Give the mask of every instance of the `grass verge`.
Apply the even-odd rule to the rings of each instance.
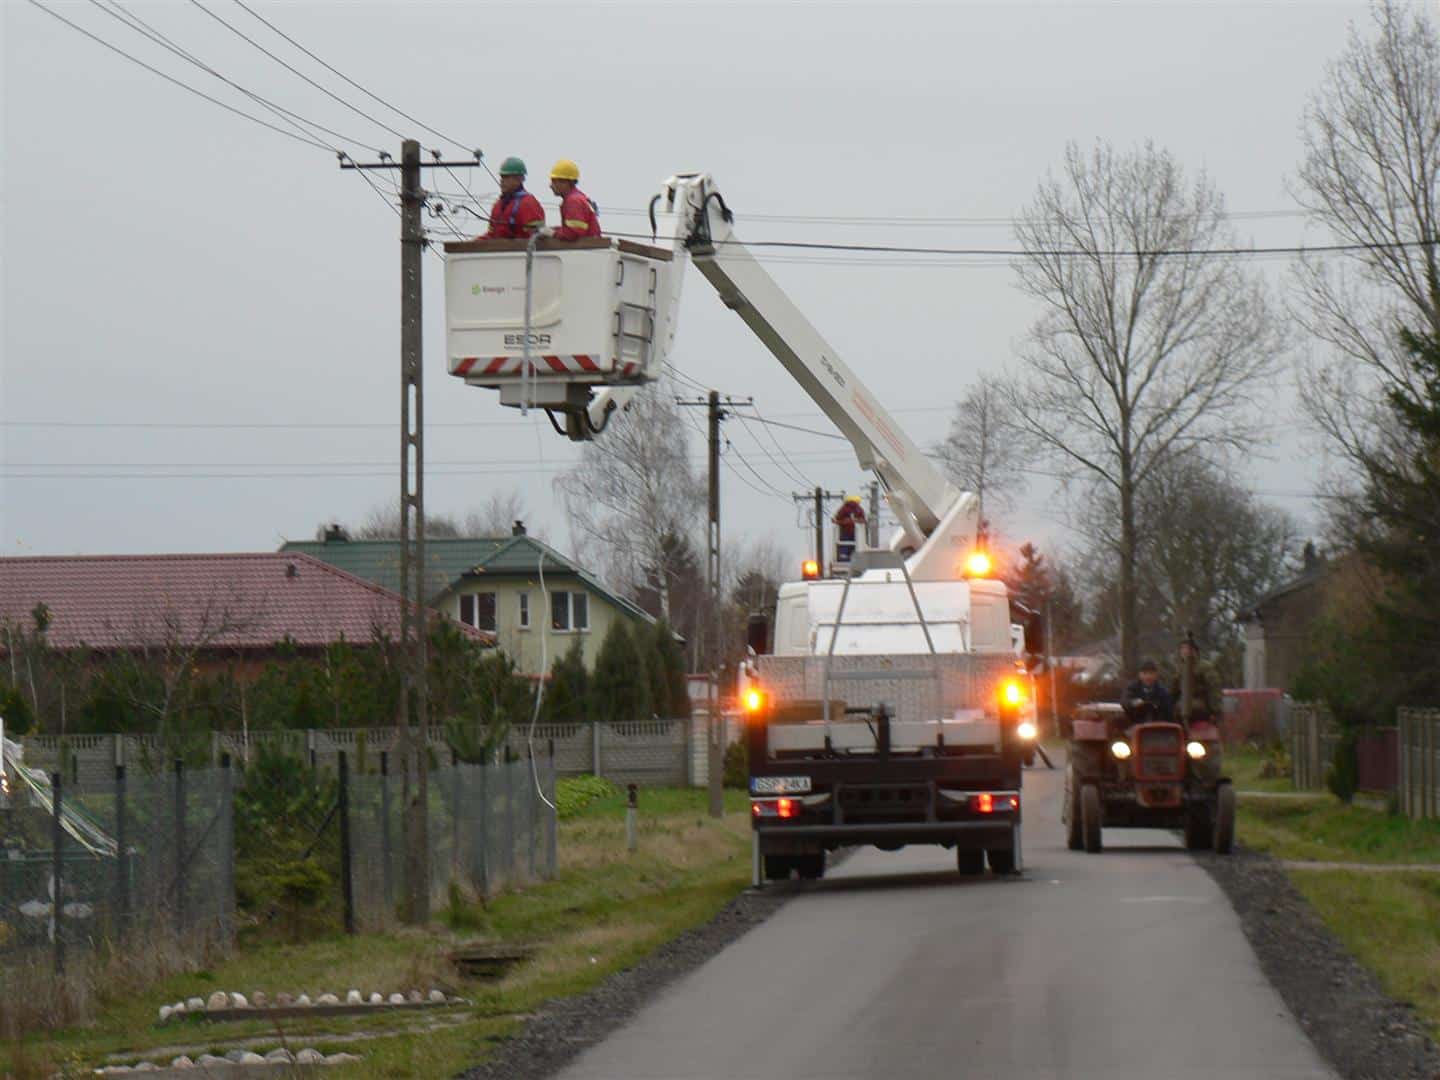
[[[1293,793],[1295,789],[1288,775],[1264,775],[1267,763],[1282,764],[1283,759],[1274,752],[1248,747],[1227,747],[1224,752],[1224,772],[1231,777],[1237,792]]]
[[[164,1063],[181,1053],[221,1052],[249,1039],[260,1052],[281,1045],[361,1054],[363,1063],[333,1069],[337,1075],[364,1077],[451,1075],[478,1061],[547,999],[579,993],[635,962],[683,931],[707,921],[749,883],[748,806],[743,793],[727,792],[726,816],[717,822],[706,815],[707,793],[684,789],[642,791],[638,852],[626,851],[623,792],[607,791],[584,800],[560,823],[558,879],[479,902],[457,899],[431,928],[242,949],[208,970],[170,977],[140,993],[105,1000],[95,1023],[0,1048],[0,1076],[78,1075],[104,1063],[148,1060]],[[219,990],[302,993],[426,989],[437,985],[470,1001],[470,1005],[441,1012],[285,1021],[279,1026],[257,1021],[156,1026],[158,1005]],[[462,981],[443,957],[456,943],[479,941],[534,944],[536,956],[497,982]]]
[[[1386,992],[1395,999],[1412,1005],[1427,1025],[1432,1038],[1440,1039],[1440,874],[1399,872],[1380,874],[1351,871],[1290,870],[1290,878],[1324,922],[1358,960],[1377,975]]]
[[[1237,823],[1238,837],[1244,846],[1288,860],[1335,861],[1382,864],[1391,863],[1440,863],[1440,821],[1415,820],[1357,805],[1347,806],[1328,794],[1318,794],[1313,798],[1287,800],[1247,799],[1242,795]]]

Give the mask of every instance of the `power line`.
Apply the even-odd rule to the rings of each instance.
[[[426,131],[466,152],[475,153],[479,158],[479,152],[447,136],[400,109],[372,92],[325,61],[250,7],[242,0],[235,0],[236,4],[279,36],[313,60],[351,86],[383,106]]]
[[[243,110],[224,102],[157,68],[95,34],[48,7],[39,0],[27,0],[33,5],[77,32],[157,76],[227,111],[291,139],[321,150],[330,151],[334,149],[319,141],[287,130]]]
[[[404,134],[360,109],[303,73],[269,50],[219,15],[212,11],[198,0],[190,0],[190,3],[277,63],[346,108],[403,141]]]
[[[788,479],[793,479],[804,486],[814,486],[813,482],[803,475],[772,433],[768,428],[762,428],[785,460],[789,464]],[[741,412],[735,412],[736,417],[769,461],[783,474],[787,473],[787,469],[762,445],[749,425],[748,420]]]
[[[117,20],[127,27],[230,86],[265,108],[283,122],[288,124],[303,136],[313,137],[313,130],[322,132],[343,142],[363,143],[283,107],[229,78],[188,50],[180,46],[153,25],[121,4],[118,0],[109,0],[110,7],[105,6],[98,0],[89,0],[92,4],[108,16]]]

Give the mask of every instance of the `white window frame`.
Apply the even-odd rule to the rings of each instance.
[[[521,630],[527,630],[531,629],[530,608],[529,601],[530,597],[528,592],[519,592],[518,597],[518,628]]]
[[[589,602],[589,593],[582,591],[557,591],[551,594],[552,602],[550,616],[553,633],[590,633]],[[554,616],[554,601],[564,597],[564,626],[556,626]],[[583,607],[585,618],[583,627],[576,624],[576,597],[583,597]]]

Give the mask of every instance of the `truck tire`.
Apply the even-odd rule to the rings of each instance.
[[[1080,800],[1080,789],[1073,777],[1067,802],[1066,822],[1067,828],[1067,847],[1073,851],[1079,851],[1084,849]]]
[[[1093,784],[1087,784],[1082,788],[1080,800],[1084,850],[1089,853],[1099,853],[1103,850],[1102,833],[1102,823],[1103,809],[1098,787]]]
[[[992,873],[997,876],[1016,874],[1016,864],[1015,851],[1012,847],[1005,849],[987,849],[986,856]]]
[[[1236,795],[1230,783],[1223,783],[1218,786],[1214,821],[1213,844],[1216,854],[1229,854],[1233,851],[1236,805]]]
[[[824,877],[826,858],[824,852],[793,857],[799,877],[804,880],[818,880]]]
[[[1187,850],[1196,851],[1210,849],[1213,843],[1214,833],[1211,816],[1207,807],[1194,807],[1188,812],[1184,833],[1184,839]]]
[[[794,867],[794,858],[790,856],[776,855],[766,855],[764,859],[764,875],[767,880],[774,881],[781,881],[789,879],[791,871]]]
[[[976,876],[984,873],[985,861],[985,852],[981,850],[957,849],[957,870],[961,875],[970,876]]]

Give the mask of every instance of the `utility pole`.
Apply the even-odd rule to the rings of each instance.
[[[792,499],[797,502],[813,500],[815,560],[819,577],[825,577],[824,527],[826,502],[832,500],[843,500],[845,493],[827,491],[817,485],[812,492],[800,493],[792,493]]]
[[[869,512],[867,522],[867,546],[872,549],[878,549],[880,545],[880,494],[878,481],[872,480],[869,485]]]
[[[428,690],[427,683],[428,621],[426,608],[425,561],[422,328],[422,266],[426,241],[422,218],[426,195],[421,183],[421,167],[444,168],[478,167],[482,156],[478,150],[472,162],[421,161],[418,140],[403,140],[399,164],[384,154],[380,163],[361,163],[339,154],[341,169],[401,170],[400,512],[401,678],[397,721],[402,763],[403,836],[406,849],[404,920],[412,924],[427,924],[430,910],[430,873],[428,839]]]
[[[712,389],[704,400],[676,400],[681,407],[706,407],[708,414],[708,496],[707,584],[711,603],[712,670],[707,691],[708,716],[707,751],[707,781],[710,817],[721,818],[724,812],[723,763],[727,740],[721,706],[719,680],[724,655],[720,542],[720,424],[730,415],[722,405],[733,406],[746,403],[722,396]]]

